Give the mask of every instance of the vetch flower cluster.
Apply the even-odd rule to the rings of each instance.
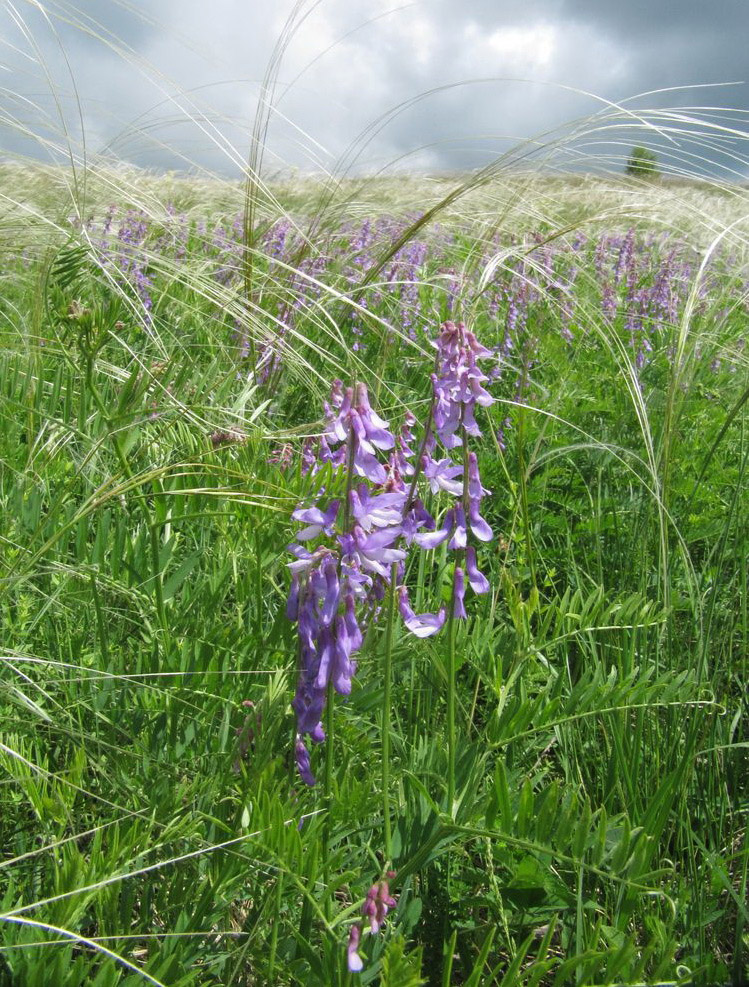
[[[447,455],[435,459],[436,440],[428,434],[421,466],[433,494],[443,492],[456,498],[456,503],[447,509],[440,524],[414,536],[414,541],[423,549],[433,549],[447,541],[449,549],[457,552],[466,570],[456,563],[453,586],[452,617],[465,618],[465,571],[472,590],[479,594],[489,592],[489,582],[477,567],[475,546],[469,544],[469,533],[479,542],[488,543],[493,537],[492,530],[480,513],[481,499],[489,492],[482,486],[476,454],[466,448],[468,438],[482,435],[475,417],[476,407],[489,407],[494,400],[483,385],[488,380],[476,361],[493,356],[462,323],[446,322],[437,341],[437,371],[432,375],[433,395],[431,424]],[[427,636],[440,630],[447,617],[442,609],[436,614],[414,615],[409,605],[407,591],[401,586],[399,604],[405,624],[416,636]],[[456,448],[462,449],[463,465],[454,463],[449,453]]]
[[[288,566],[293,575],[286,614],[298,627],[298,680],[293,706],[297,719],[296,760],[300,775],[307,785],[315,785],[307,742],[318,744],[324,742],[323,714],[331,693],[350,695],[357,655],[367,628],[376,618],[393,576],[398,609],[407,629],[419,638],[438,633],[450,616],[464,619],[466,579],[475,593],[487,593],[490,583],[477,567],[476,550],[471,541],[487,543],[494,535],[481,513],[481,501],[487,492],[481,484],[477,456],[466,448],[467,437],[481,435],[475,417],[476,406],[486,407],[494,401],[483,386],[487,379],[476,361],[492,355],[461,322],[444,324],[438,340],[431,413],[419,443],[413,431],[417,419],[409,412],[397,437],[371,406],[365,384],[345,388],[340,381],[334,382],[326,409],[327,422],[315,450],[310,443],[304,449],[304,470],[313,475],[325,462],[341,473],[346,492],[324,504],[322,490],[314,504],[297,508],[291,516],[302,526],[289,549],[295,558]],[[452,604],[433,613],[414,613],[404,580],[406,555],[415,548],[431,550],[444,542],[459,555],[454,574]],[[455,497],[438,525],[419,495],[420,479],[434,497]],[[462,463],[452,462],[450,451],[462,447]],[[445,453],[436,454],[438,438]]]
[[[377,882],[370,887],[362,907],[362,917],[369,925],[369,932],[374,935],[379,932],[389,911],[397,906],[397,902],[390,892],[389,882],[396,874],[392,871],[388,871],[386,878]],[[363,923],[355,923],[350,930],[347,951],[347,959],[348,969],[352,972],[360,972],[363,968],[363,962],[359,952]]]
[[[350,694],[356,654],[364,640],[360,620],[374,609],[388,581],[391,566],[405,559],[405,551],[393,546],[401,536],[405,490],[399,490],[378,458],[378,452],[395,448],[395,440],[386,422],[372,411],[364,384],[344,389],[335,382],[328,407],[328,425],[320,441],[319,460],[347,470],[347,487],[344,499],[334,499],[325,507],[298,508],[291,516],[303,526],[289,550],[297,557],[289,565],[293,577],[287,605],[287,617],[298,625],[298,680],[293,706],[297,719],[296,763],[303,781],[309,785],[316,784],[304,738],[317,745],[325,740],[322,718],[330,689],[345,697]],[[307,545],[320,539],[324,540],[311,552]],[[391,462],[390,473],[394,476],[396,469]]]

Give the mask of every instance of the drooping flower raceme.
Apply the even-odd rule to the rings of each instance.
[[[340,696],[349,696],[356,667],[354,656],[364,641],[357,607],[366,606],[379,587],[388,581],[392,565],[405,559],[405,551],[395,546],[403,531],[401,523],[406,496],[405,489],[384,489],[389,476],[377,453],[394,448],[395,441],[387,425],[370,407],[367,391],[362,383],[344,390],[340,382],[335,382],[327,409],[329,422],[320,442],[321,459],[348,471],[346,497],[333,499],[325,506],[298,507],[291,516],[303,526],[289,549],[296,558],[288,564],[292,577],[286,612],[288,619],[298,624],[298,680],[292,705],[297,718],[296,762],[301,779],[308,785],[316,784],[305,739],[319,745],[325,738],[322,720],[330,686]],[[372,492],[367,481],[381,492]],[[354,486],[354,476],[362,479]]]
[[[470,541],[489,542],[493,532],[481,514],[481,500],[487,492],[481,484],[477,457],[472,451],[462,450],[463,463],[454,463],[449,452],[464,445],[467,437],[480,435],[474,408],[489,406],[493,400],[483,386],[487,378],[476,362],[492,355],[462,323],[445,322],[437,342],[436,372],[433,376],[432,412],[416,456],[415,418],[408,413],[397,441],[386,422],[372,409],[364,383],[345,388],[340,381],[334,382],[326,409],[327,423],[315,450],[309,442],[304,447],[304,470],[312,476],[323,462],[345,473],[345,495],[298,507],[292,517],[302,526],[289,549],[295,559],[288,564],[292,578],[286,614],[298,627],[298,679],[293,705],[297,718],[296,762],[305,784],[315,784],[306,738],[316,745],[325,741],[322,719],[330,688],[343,697],[350,694],[364,628],[376,618],[393,572],[397,573],[397,606],[408,630],[420,638],[438,633],[448,619],[445,606],[434,613],[414,614],[403,579],[407,553],[413,545],[428,551],[445,542],[457,555],[451,615],[465,618],[465,575],[474,593],[488,592],[488,579],[478,570],[475,547]],[[432,493],[456,498],[438,525],[424,505],[417,485],[422,476]],[[437,456],[437,437],[445,452]]]
[[[378,934],[389,911],[396,907],[397,903],[390,891],[389,882],[396,874],[389,870],[385,878],[373,884],[368,891],[361,911],[363,919],[368,925],[370,934],[374,935]],[[357,923],[351,927],[347,949],[347,959],[348,969],[352,972],[362,971],[363,963],[358,951],[362,933],[362,923]]]
[[[464,465],[455,464],[448,453],[464,446],[468,437],[477,437],[481,434],[475,415],[476,407],[489,407],[494,400],[483,385],[488,380],[476,361],[493,356],[462,323],[445,322],[437,342],[436,372],[432,375],[433,395],[432,426],[447,455],[436,459],[434,443],[426,443],[421,466],[433,494],[446,493],[457,498],[457,502],[446,510],[441,523],[415,534],[413,540],[423,549],[434,549],[446,541],[449,549],[459,553],[466,569],[455,567],[452,614],[460,619],[466,616],[464,601],[466,571],[472,589],[478,594],[489,590],[488,579],[478,570],[475,547],[468,542],[471,536],[479,542],[489,542],[494,534],[480,512],[480,501],[487,492],[481,484],[477,457],[473,451],[462,450]],[[401,595],[401,612],[407,627],[419,636],[435,633],[444,623],[439,614],[414,616],[406,597]]]

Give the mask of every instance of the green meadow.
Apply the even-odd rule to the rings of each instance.
[[[747,766],[749,367],[749,189],[729,183],[497,170],[469,175],[331,180],[292,175],[263,185],[96,166],[72,169],[27,163],[0,166],[0,983],[25,987],[141,985],[466,985],[743,984],[747,982]],[[315,786],[299,777],[295,696],[304,662],[303,625],[287,612],[299,512],[343,503],[334,525],[302,543],[341,577],[352,489],[394,490],[353,472],[350,427],[337,463],[320,443],[337,411],[330,387],[366,384],[372,409],[396,436],[412,429],[409,484],[439,528],[455,498],[426,484],[421,459],[435,438],[436,342],[445,323],[464,324],[487,352],[479,362],[492,401],[476,408],[477,431],[460,447],[433,452],[466,468],[468,442],[481,470],[481,513],[492,535],[472,542],[489,591],[466,590],[464,620],[455,602],[456,570],[465,564],[458,538],[429,548],[405,541],[383,577],[371,569],[357,604],[362,635],[348,696],[323,682],[325,742],[307,744]],[[419,614],[444,615],[440,632],[419,638],[398,613],[396,582]],[[366,904],[387,879],[391,903],[374,930]],[[356,926],[361,971],[346,947]],[[382,470],[390,451],[374,448]]]

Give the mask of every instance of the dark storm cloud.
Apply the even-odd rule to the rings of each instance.
[[[744,0],[681,0],[677,3],[648,0],[631,0],[616,2],[612,0],[564,0],[556,5],[557,15],[596,24],[620,37],[640,38],[660,34],[667,35],[675,30],[690,33],[698,45],[700,32],[718,30],[728,39],[735,39],[749,24],[749,8]]]
[[[749,73],[744,41],[749,35],[749,4],[744,0],[671,3],[635,0],[427,0],[402,7],[394,0],[326,0],[312,11],[283,54],[277,107],[270,130],[269,165],[288,163],[306,168],[330,168],[358,133],[394,107],[404,106],[362,149],[357,166],[373,169],[402,155],[413,166],[444,169],[479,166],[521,138],[553,130],[566,120],[600,111],[604,104],[579,90],[618,102],[646,90],[743,80]],[[88,143],[126,160],[165,167],[182,167],[194,163],[229,172],[245,156],[262,74],[291,4],[290,0],[214,0],[210,5],[198,0],[85,0],[75,9],[59,0],[45,4],[68,54],[84,109]],[[54,114],[43,77],[30,60],[9,47],[0,48],[1,79],[15,95],[34,93],[45,110]],[[709,105],[745,109],[749,104],[748,86],[670,92],[648,98],[637,107]],[[47,57],[58,95],[71,88],[60,52],[31,3],[15,0]],[[0,41],[11,36],[24,48],[9,18],[11,3],[0,0]],[[434,88],[439,91],[408,106],[409,100]],[[0,147],[13,147],[13,138],[0,133]],[[66,114],[75,110],[72,94],[66,103]]]

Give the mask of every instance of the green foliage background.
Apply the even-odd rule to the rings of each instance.
[[[364,312],[363,350],[353,352],[347,329],[353,308],[341,271],[329,266],[319,303],[303,308],[279,372],[268,385],[257,382],[231,334],[236,320],[258,348],[271,337],[283,306],[301,293],[293,274],[253,249],[249,294],[214,280],[199,219],[231,216],[240,190],[143,176],[137,197],[120,196],[148,213],[147,266],[154,283],[152,321],[144,321],[135,293],[103,274],[90,238],[62,221],[72,206],[55,169],[3,174],[5,192],[44,219],[7,207],[2,219],[2,299],[0,303],[0,642],[0,843],[0,982],[12,984],[346,984],[346,931],[383,866],[379,781],[382,632],[363,653],[353,696],[338,706],[329,885],[322,881],[323,802],[295,778],[292,764],[294,639],[283,613],[291,510],[317,487],[297,466],[301,440],[320,429],[323,397],[333,376],[366,380],[381,412],[397,424],[407,407],[422,415],[428,405],[430,357],[426,336],[414,342],[398,330],[398,301],[390,294]],[[742,982],[746,969],[747,374],[744,293],[735,275],[746,246],[735,226],[730,260],[714,269],[709,289],[678,325],[660,325],[649,366],[636,373],[622,316],[603,318],[591,246],[575,288],[572,344],[561,338],[559,300],[550,293],[532,310],[533,362],[520,398],[511,372],[499,379],[480,452],[490,522],[503,538],[483,564],[493,584],[459,632],[457,806],[444,806],[446,644],[396,632],[391,730],[397,908],[381,937],[365,939],[362,984],[557,984]],[[501,343],[501,323],[484,305],[475,258],[492,241],[535,226],[542,195],[551,203],[540,241],[616,228],[597,219],[601,201],[620,209],[619,229],[630,226],[625,188],[512,175],[475,189],[457,206],[449,183],[383,182],[342,188],[330,208],[327,189],[306,181],[257,199],[253,230],[260,234],[283,208],[323,253],[346,219],[408,213],[415,197],[453,231],[452,266],[466,274],[458,310],[487,346]],[[693,241],[711,248],[711,223],[740,215],[742,194],[697,186],[646,190],[678,234],[690,222]],[[439,552],[410,574],[420,610],[439,595],[444,572]],[[426,271],[418,294],[436,332],[446,314],[443,276]],[[190,229],[186,257],[170,254],[167,205],[186,211]],[[83,216],[102,216],[112,186],[92,180]],[[500,265],[536,246],[504,239]],[[244,441],[213,445],[214,430],[241,429]],[[288,469],[268,461],[287,442],[295,454]],[[404,237],[438,235],[417,219]],[[393,242],[376,245],[384,264]]]

